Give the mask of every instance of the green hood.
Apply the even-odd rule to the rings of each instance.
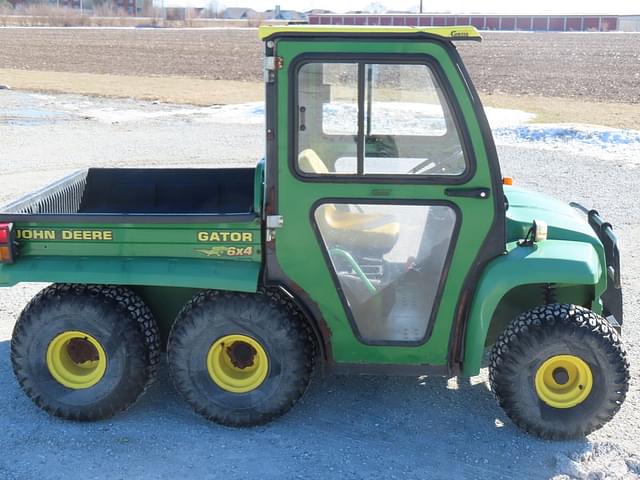
[[[525,237],[534,220],[542,220],[548,224],[548,239],[578,241],[592,243],[598,251],[602,248],[597,237],[587,221],[586,215],[578,211],[569,205],[546,195],[513,186],[504,186],[504,192],[507,198],[509,207],[506,213],[507,227],[507,242],[515,241]]]

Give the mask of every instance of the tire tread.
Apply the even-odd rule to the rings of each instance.
[[[606,320],[585,307],[569,304],[550,304],[537,307],[521,315],[512,321],[496,341],[492,349],[489,360],[489,381],[491,389],[499,405],[518,427],[541,438],[555,440],[568,439],[584,436],[602,427],[617,413],[626,395],[630,378],[628,356],[618,334]],[[587,336],[595,338],[599,346],[609,360],[618,389],[615,395],[610,395],[602,409],[591,417],[581,428],[570,431],[551,431],[533,423],[519,414],[515,406],[516,399],[509,391],[513,376],[519,373],[513,369],[523,352],[520,345],[529,342],[540,344],[549,338],[563,334],[575,335],[582,340]]]
[[[316,340],[312,330],[308,325],[302,313],[280,291],[261,289],[255,294],[250,294],[213,290],[199,292],[181,310],[170,332],[167,352],[169,360],[171,377],[176,388],[197,413],[214,422],[233,427],[245,427],[263,425],[286,413],[306,391],[315,366],[316,352]],[[208,404],[203,402],[190,382],[187,369],[172,360],[178,356],[180,350],[189,349],[190,346],[182,342],[188,331],[195,328],[194,313],[212,303],[221,308],[240,301],[251,304],[256,308],[284,309],[290,320],[279,325],[274,324],[273,328],[284,328],[286,336],[292,340],[295,345],[294,349],[305,356],[305,362],[295,374],[297,385],[290,395],[275,408],[264,411],[248,411],[242,412],[214,410]]]
[[[90,421],[108,418],[130,407],[146,390],[156,377],[160,359],[160,338],[158,328],[151,312],[144,302],[133,292],[125,287],[117,286],[73,284],[52,284],[42,290],[31,299],[21,313],[13,329],[11,348],[11,361],[16,378],[23,391],[38,407],[52,415],[70,420]],[[107,406],[98,404],[95,408],[82,411],[52,405],[40,394],[39,390],[27,373],[23,363],[29,360],[25,356],[23,343],[26,333],[36,326],[40,316],[44,314],[51,304],[69,298],[73,301],[81,302],[89,298],[92,302],[99,301],[114,307],[134,324],[134,328],[123,328],[123,333],[135,344],[141,335],[144,340],[144,351],[140,352],[144,359],[139,366],[142,370],[141,381],[138,387],[115,398]]]

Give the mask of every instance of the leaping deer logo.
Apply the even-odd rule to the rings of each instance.
[[[201,253],[209,257],[218,257],[222,256],[226,253],[227,249],[227,247],[221,246],[215,246],[208,249],[195,249],[196,252]]]

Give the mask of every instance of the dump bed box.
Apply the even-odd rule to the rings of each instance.
[[[91,270],[93,265],[106,263],[134,268],[133,261],[146,261],[146,270],[188,267],[185,271],[198,270],[190,277],[213,275],[210,267],[196,265],[217,260],[254,263],[250,270],[257,272],[261,261],[261,228],[260,217],[262,190],[262,169],[260,163],[258,168],[194,169],[90,169],[77,172],[41,190],[4,207],[0,213],[0,224],[11,224],[15,248],[14,264],[1,266],[0,284],[13,284],[23,280],[21,272],[33,280],[57,281],[58,277],[51,272],[57,268],[64,270]],[[191,286],[210,286],[204,278],[186,282]],[[198,259],[195,266],[192,261],[185,263],[186,259]],[[179,274],[174,281],[185,282]]]

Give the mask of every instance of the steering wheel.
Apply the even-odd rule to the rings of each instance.
[[[426,172],[436,167],[436,164],[428,158],[423,161],[406,172],[407,174],[411,174],[418,175]]]
[[[452,170],[452,166],[460,163],[464,164],[464,154],[460,146],[455,146],[446,157],[437,163],[428,158],[410,169],[407,173],[408,174],[418,175],[423,174],[439,166],[440,166],[438,173],[446,174],[447,172]]]
[[[375,156],[391,158],[397,158],[399,155],[399,151],[393,136],[389,135],[371,135],[366,137],[366,145],[372,147],[374,151],[372,152]]]

